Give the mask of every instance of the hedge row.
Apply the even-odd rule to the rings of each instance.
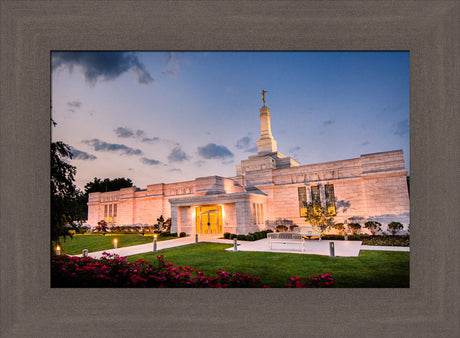
[[[237,240],[255,241],[260,239],[267,238],[267,233],[269,233],[274,232],[271,230],[266,230],[257,232],[251,233],[247,234],[249,235],[240,234],[238,235],[227,232],[223,234],[225,239],[232,239],[237,238]]]

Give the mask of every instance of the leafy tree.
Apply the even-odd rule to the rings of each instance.
[[[107,232],[108,228],[109,228],[107,222],[104,220],[100,220],[102,221],[99,221],[97,226],[95,227],[95,231],[98,232],[102,232],[105,236],[105,232]]]
[[[123,188],[132,187],[133,183],[131,179],[122,177],[123,178],[118,178],[112,179],[106,178],[103,180],[95,177],[92,182],[88,182],[85,186],[85,194],[88,194],[92,192],[102,192],[115,191],[119,190]]]
[[[348,228],[352,230],[353,235],[357,234],[360,230],[361,229],[361,225],[358,223],[348,223]]]
[[[163,215],[160,215],[159,219],[158,217],[157,220],[157,224],[154,225],[155,229],[160,232],[163,231],[164,231],[164,225],[165,221]]]
[[[69,226],[75,228],[82,224],[85,218],[82,218],[78,208],[78,200],[82,194],[76,187],[74,183],[74,176],[77,172],[75,167],[66,162],[66,159],[72,159],[72,154],[68,145],[60,141],[51,143],[50,151],[51,159],[50,200],[51,198],[51,241],[59,244],[59,237],[64,235],[64,239],[68,236],[73,237],[69,232]]]
[[[399,222],[390,222],[392,223],[388,224],[388,229],[389,229],[393,236],[398,232],[403,229],[403,225]]]
[[[325,231],[325,230],[333,225],[334,215],[332,212],[330,212],[323,207],[319,201],[315,200],[315,201],[308,203],[304,202],[305,207],[306,209],[306,213],[305,217],[307,222],[313,226],[320,227],[321,231]]]
[[[346,225],[345,225],[342,223],[335,223],[332,227],[337,230],[339,231],[339,233],[345,236],[346,236]]]
[[[364,227],[370,230],[373,236],[377,235],[378,232],[381,231],[381,223],[374,221],[369,221],[365,223]]]
[[[103,180],[95,177],[93,181],[86,184],[84,188],[85,191],[79,196],[78,201],[78,210],[82,218],[86,220],[88,217],[88,207],[87,205],[88,201],[89,193],[96,192],[103,192],[114,191],[133,186],[131,179],[124,178],[118,178],[112,179],[106,178]]]

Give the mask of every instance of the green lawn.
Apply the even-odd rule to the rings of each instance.
[[[404,288],[409,287],[409,252],[379,251],[368,251],[362,250],[359,257],[338,257],[332,258],[327,256],[260,252],[230,252],[223,250],[233,245],[212,243],[199,243],[162,250],[156,253],[148,253],[135,255],[127,257],[129,261],[133,262],[137,259],[143,259],[156,264],[157,260],[156,256],[161,254],[165,256],[167,262],[172,262],[175,266],[179,265],[188,266],[202,271],[206,275],[214,275],[216,271],[220,269],[230,272],[248,273],[261,278],[262,282],[267,284],[274,280],[274,287],[284,287],[290,277],[298,276],[303,279],[316,274],[330,273],[334,278],[334,287],[379,287]]]
[[[87,249],[89,252],[93,252],[111,249],[114,247],[113,240],[117,239],[117,244],[118,248],[142,244],[151,243],[153,242],[153,234],[145,234],[143,237],[142,234],[107,234],[104,236],[101,234],[92,234],[76,235],[71,238],[67,237],[64,242],[64,238],[60,238],[62,245],[62,253],[72,255],[81,254],[83,249]],[[161,241],[178,237],[162,237],[158,236],[157,241]]]

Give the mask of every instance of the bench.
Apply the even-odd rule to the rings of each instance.
[[[277,242],[285,244],[289,242],[291,243],[292,242],[301,244],[301,251],[305,251],[305,240],[300,233],[284,232],[279,232],[277,233],[269,233],[268,232],[267,237],[269,241],[269,249],[272,250],[272,243]]]
[[[317,227],[306,226],[303,226],[295,228],[295,233],[298,233],[302,235],[311,239],[311,237],[318,237],[319,240],[321,240],[321,229]]]

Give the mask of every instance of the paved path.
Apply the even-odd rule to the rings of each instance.
[[[329,244],[331,240],[306,240],[306,251],[302,253],[300,244],[286,243],[273,243],[273,249],[269,251],[268,243],[268,239],[263,239],[256,241],[238,241],[238,251],[274,252],[279,253],[313,254],[330,256],[330,251]],[[373,246],[361,245],[362,241],[345,241],[335,240],[335,256],[348,257],[358,257],[360,250],[374,250],[397,251],[410,251],[409,247]],[[153,252],[153,243],[144,244],[89,253],[89,257],[100,258],[103,252],[107,252],[112,254],[116,254],[122,257],[149,252]],[[189,236],[187,237],[157,242],[157,251],[161,254],[160,250],[174,247],[187,245],[195,243],[195,236]],[[234,241],[231,240],[209,237],[204,238],[200,235],[200,242],[204,242],[221,243],[233,245]],[[225,250],[234,251],[233,246]],[[75,255],[80,257],[83,255]]]

